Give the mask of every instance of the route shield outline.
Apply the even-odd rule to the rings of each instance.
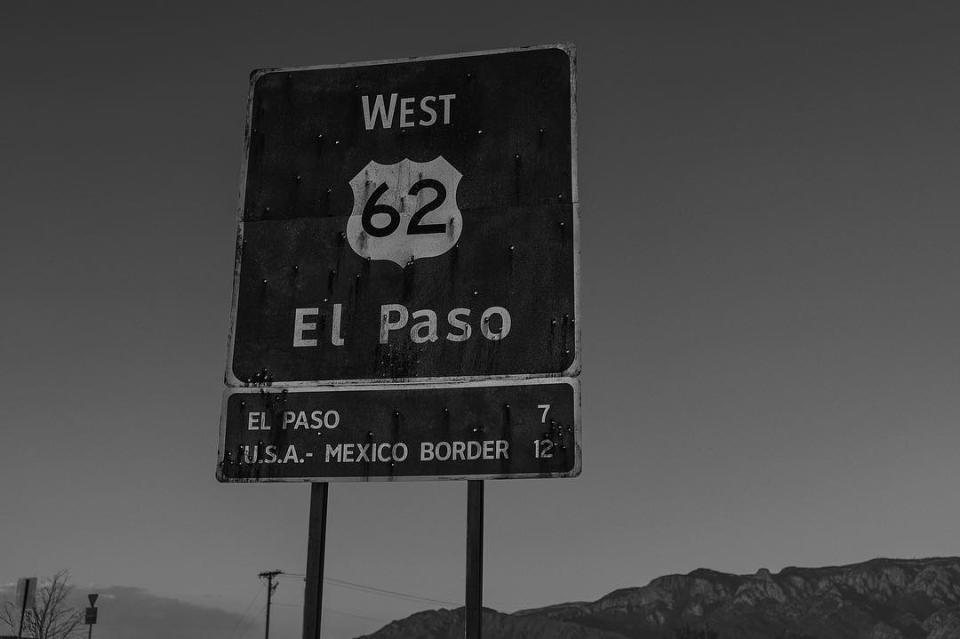
[[[463,229],[463,217],[455,199],[462,174],[441,155],[428,162],[417,162],[406,158],[397,163],[385,165],[372,160],[349,181],[354,197],[353,209],[347,223],[346,234],[349,244],[359,256],[373,260],[388,260],[404,268],[415,260],[439,256],[453,248],[459,240]]]

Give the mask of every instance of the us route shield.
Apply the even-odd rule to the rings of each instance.
[[[575,62],[572,47],[558,46],[326,67],[263,70],[252,73],[239,222],[226,382],[232,386],[269,383],[291,385],[374,382],[506,379],[576,375],[579,370],[578,217],[575,160]]]

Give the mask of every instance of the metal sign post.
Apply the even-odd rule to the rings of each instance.
[[[580,473],[580,420],[579,211],[576,168],[576,62],[571,44],[328,66],[258,70],[251,74],[228,347],[217,476],[223,482],[312,481],[303,638],[319,639],[328,481],[468,480],[467,581],[467,639],[480,639],[482,606],[483,483],[484,479],[574,477]]]
[[[481,639],[482,633],[483,558],[484,496],[484,482],[480,480],[468,480],[467,519],[467,537],[465,612],[465,639]]]
[[[96,593],[87,594],[90,606],[85,609],[85,624],[88,625],[88,639],[92,639],[92,631],[93,627],[97,622],[98,614],[98,610],[95,605],[99,595]]]
[[[325,548],[328,487],[326,482],[311,483],[307,556],[307,565],[305,583],[303,626],[303,639],[320,639]]]

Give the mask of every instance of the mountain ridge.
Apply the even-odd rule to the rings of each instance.
[[[817,567],[787,566],[775,574],[763,567],[750,574],[726,573],[706,568],[654,578],[645,586],[619,588],[594,601],[569,602],[505,613],[484,609],[484,639],[672,639],[680,636],[707,639],[960,639],[960,557],[908,558],[876,558],[859,563]],[[426,611],[395,622],[359,639],[398,639],[411,636],[420,639],[459,639],[463,632],[462,608],[454,610]]]

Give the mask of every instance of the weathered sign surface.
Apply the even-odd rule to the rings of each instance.
[[[228,389],[224,398],[217,477],[221,481],[316,481],[552,477],[576,476],[580,473],[579,381],[567,377],[544,380],[516,380],[508,386],[490,382],[358,386]]]
[[[575,375],[579,372],[578,301],[578,222],[575,159],[575,63],[571,46],[537,48],[340,66],[257,71],[252,75],[227,375],[227,385],[271,384],[302,385],[343,382],[471,380]]]

